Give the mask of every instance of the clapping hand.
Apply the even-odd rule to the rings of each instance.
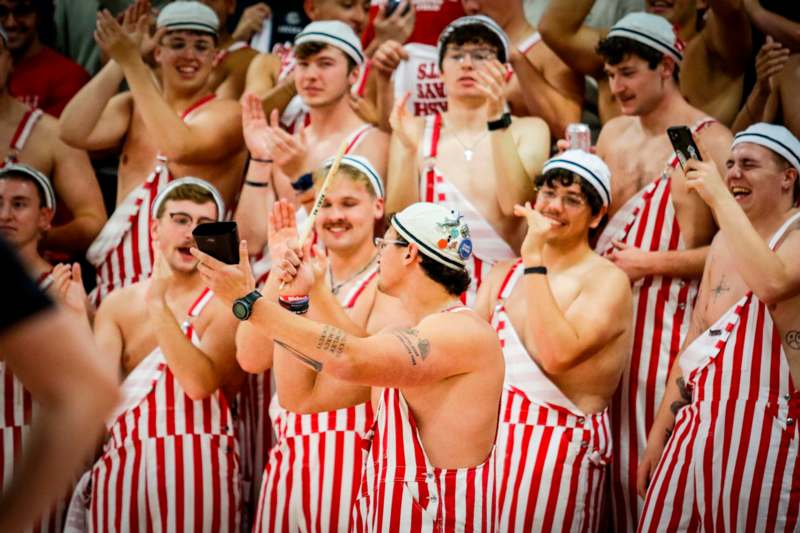
[[[552,228],[555,222],[541,214],[532,207],[529,201],[523,205],[516,205],[514,208],[514,214],[519,217],[523,217],[527,219],[528,229],[526,235],[521,247],[521,255],[524,259],[528,258],[536,263],[540,263],[546,235],[548,231]]]

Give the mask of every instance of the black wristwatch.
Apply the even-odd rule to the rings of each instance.
[[[489,131],[503,130],[507,128],[512,124],[511,113],[505,112],[499,119],[487,122],[487,126]]]
[[[263,296],[258,290],[254,290],[245,296],[234,301],[232,308],[233,313],[236,318],[243,321],[249,319],[252,313],[252,308],[256,300],[257,300]]]

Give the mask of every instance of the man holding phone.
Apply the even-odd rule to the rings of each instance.
[[[713,164],[690,159],[686,168],[687,185],[712,209],[720,229],[712,242],[685,346],[673,369],[640,465],[638,478],[640,494],[646,495],[639,532],[702,530],[707,531],[796,531],[800,514],[800,433],[800,393],[795,385],[800,381],[800,210],[796,207],[799,195],[800,141],[783,126],[757,123],[734,137],[724,175]]]
[[[727,129],[688,103],[679,93],[678,83],[682,52],[673,28],[663,17],[644,13],[634,13],[622,18],[599,44],[598,51],[603,57],[612,92],[619,102],[623,115],[607,122],[601,131],[596,152],[606,161],[613,177],[610,217],[595,246],[596,251],[606,256],[627,273],[632,283],[635,311],[631,359],[611,406],[612,428],[615,450],[611,471],[616,530],[635,530],[641,506],[635,491],[636,466],[657,406],[661,400],[671,364],[677,355],[685,337],[705,259],[706,247],[717,230],[710,210],[697,194],[689,190],[667,133],[667,127],[681,124],[690,125],[694,138],[705,147],[705,156],[722,168],[731,136]]]
[[[188,249],[195,244],[191,232],[197,225],[220,220],[225,206],[218,191],[209,183],[196,178],[182,178],[171,182],[154,200],[151,233],[156,246],[154,272],[150,278],[110,293],[98,309],[94,326],[97,343],[104,354],[111,358],[121,374],[123,399],[108,423],[108,434],[101,457],[90,470],[92,493],[87,516],[93,531],[107,531],[120,526],[124,530],[141,528],[237,532],[241,517],[238,443],[230,404],[243,377],[235,358],[235,321],[228,306],[218,299],[206,286]]]
[[[520,219],[513,215],[514,205],[523,203],[533,197],[532,177],[538,173],[548,156],[550,143],[548,127],[542,119],[531,117],[513,119],[506,111],[505,90],[509,42],[503,30],[488,17],[479,15],[460,18],[449,25],[440,35],[438,48],[439,62],[447,96],[447,112],[426,117],[411,117],[405,106],[408,95],[396,103],[392,115],[392,133],[387,191],[387,213],[396,212],[419,200],[438,203],[459,210],[472,230],[474,250],[467,263],[473,281],[465,295],[466,304],[472,305],[479,286],[493,264],[500,260],[515,258],[515,250],[522,241],[524,229]]]

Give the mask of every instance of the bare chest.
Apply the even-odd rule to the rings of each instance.
[[[630,133],[626,133],[617,138],[612,149],[603,155],[611,171],[612,179],[612,195],[613,199],[611,211],[613,213],[641,190],[658,178],[667,167],[667,162],[672,153],[672,149],[665,135],[656,137],[646,137]]]
[[[719,60],[710,56],[702,40],[698,38],[693,40],[687,48],[681,72],[680,87],[687,100],[691,105],[700,109],[706,114],[714,117],[724,124],[732,124],[741,106],[744,87],[744,75],[733,77],[720,68]]]
[[[48,176],[52,174],[53,166],[52,143],[43,132],[41,128],[34,127],[24,144],[22,150],[18,151],[12,147],[16,139],[19,129],[18,125],[4,124],[0,128],[0,159],[4,160],[13,155],[16,156],[19,162],[27,164],[39,170]]]

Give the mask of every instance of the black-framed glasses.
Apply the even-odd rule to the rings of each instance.
[[[409,244],[408,242],[399,240],[387,239],[380,237],[374,237],[374,243],[375,247],[381,250],[387,246],[387,245],[391,244],[399,246],[408,246]]]

